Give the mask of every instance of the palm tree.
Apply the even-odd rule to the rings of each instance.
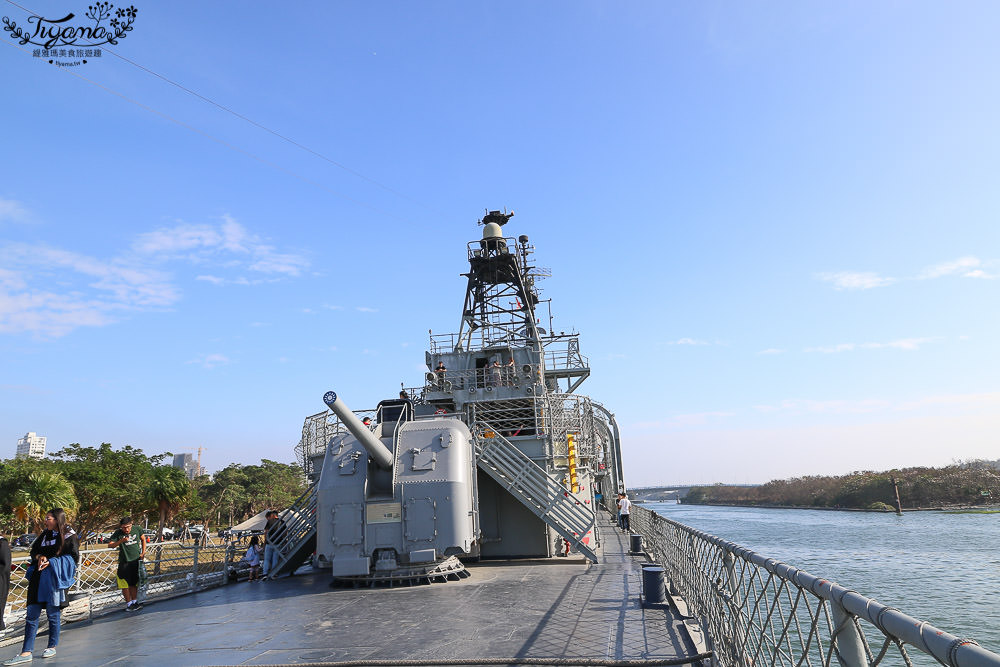
[[[60,507],[72,515],[77,510],[77,502],[73,485],[59,473],[36,470],[27,475],[13,495],[13,504],[15,515],[21,520],[31,524],[32,529],[41,526],[46,512],[53,508]]]
[[[169,466],[158,466],[153,468],[146,494],[148,502],[157,506],[159,513],[159,519],[156,540],[159,544],[162,539],[164,526],[172,513],[176,512],[189,496],[190,492],[190,484],[182,469]],[[154,574],[158,574],[160,569],[160,556],[162,547],[158,546]]]
[[[164,527],[171,514],[177,511],[187,498],[190,492],[190,484],[182,469],[171,466],[158,466],[153,469],[149,485],[146,492],[147,501],[157,506],[159,513],[159,520],[156,539],[159,541],[162,537]]]

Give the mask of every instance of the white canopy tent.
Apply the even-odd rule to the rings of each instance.
[[[265,510],[239,524],[232,527],[230,531],[234,532],[253,531],[262,531],[266,523],[265,515],[270,510]],[[287,509],[279,512],[279,518],[284,519],[291,511]]]

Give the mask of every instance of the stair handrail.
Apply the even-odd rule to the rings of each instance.
[[[282,519],[283,528],[276,537],[273,544],[278,553],[278,561],[275,567],[275,571],[280,571],[295,554],[300,546],[314,535],[316,531],[317,482],[315,482],[298,498],[288,507]]]
[[[491,443],[499,451],[518,459],[525,469],[534,473],[542,483],[542,487],[533,490],[544,497],[545,504],[533,496],[524,475],[510,479],[510,487],[523,497],[522,502],[529,501],[541,518],[571,544],[593,561],[597,562],[596,553],[582,541],[588,533],[594,531],[596,540],[596,513],[583,506],[574,497],[571,501],[565,489],[542,468],[512,444],[487,422],[476,420],[472,426],[477,461],[483,459],[492,466],[500,461],[490,458],[488,450]],[[488,430],[493,436],[486,436]]]

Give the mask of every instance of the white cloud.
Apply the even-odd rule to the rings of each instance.
[[[881,276],[873,272],[845,272],[836,272],[820,273],[817,277],[821,280],[832,283],[835,289],[842,290],[861,290],[890,285],[896,282],[895,278]]]
[[[667,341],[666,344],[669,345],[690,345],[697,346],[710,344],[706,341],[685,337],[679,339],[675,341]]]
[[[785,412],[789,413],[832,414],[851,414],[870,413],[884,410],[892,405],[887,401],[880,399],[842,400],[786,399],[772,405],[756,405],[753,409],[763,413]]]
[[[378,309],[364,306],[359,306],[355,308],[357,311],[367,313],[373,313],[378,312]]]
[[[27,210],[17,201],[0,198],[0,222],[8,221],[13,222],[27,222],[30,216]]]
[[[690,427],[695,426],[701,426],[718,420],[736,416],[736,413],[723,411],[708,411],[696,413],[675,415],[664,420],[645,422],[640,422],[632,424],[634,428],[642,430],[653,430]]]
[[[219,353],[211,353],[186,362],[187,363],[200,365],[207,369],[212,369],[221,365],[225,365],[230,363],[230,359],[224,355]]]
[[[963,277],[971,278],[990,279],[994,279],[998,278],[998,274],[990,274],[980,269],[974,269],[976,270],[971,270],[963,274]]]
[[[118,258],[104,260],[47,246],[10,243],[0,247],[0,262],[5,268],[0,271],[0,333],[31,333],[45,337],[60,337],[80,327],[109,325],[117,320],[117,315],[125,311],[169,307],[180,298],[180,292],[165,273]]]
[[[967,256],[951,261],[942,263],[926,268],[918,277],[921,279],[929,279],[955,275],[967,277],[981,277],[979,276],[969,276],[970,273],[978,272],[983,273],[979,268],[982,263],[978,258],[971,256]]]
[[[278,253],[227,215],[219,225],[190,225],[184,223],[138,235],[125,251],[110,257],[98,257],[41,244],[9,243],[0,246],[0,333],[31,333],[47,337],[58,337],[84,326],[103,326],[113,323],[125,312],[171,307],[181,299],[181,292],[172,275],[161,268],[167,263],[210,264],[221,271],[196,276],[196,280],[219,285],[253,285],[298,275],[309,263],[304,257],[288,253]],[[0,216],[19,215],[20,208],[8,200],[0,200]],[[251,279],[241,275],[227,277],[225,272],[232,269],[272,275]]]
[[[185,260],[195,263],[214,263],[224,267],[268,274],[281,274],[294,277],[299,275],[310,266],[308,259],[301,255],[285,252],[278,252],[273,246],[265,244],[260,237],[251,233],[231,216],[225,215],[219,224],[198,224],[180,223],[140,235],[132,245],[132,250],[139,255],[161,259]],[[228,279],[215,284],[256,284],[252,280],[244,279]]]
[[[784,350],[775,348],[769,348],[760,351],[756,354],[761,355],[776,355],[784,353]]]
[[[822,346],[806,348],[805,352],[817,352],[829,354],[836,353],[853,351],[863,349],[897,349],[907,351],[914,351],[919,350],[922,345],[940,340],[940,337],[924,337],[922,338],[910,338],[900,339],[883,343],[878,342],[854,343],[845,343],[829,346]]]
[[[0,333],[32,333],[45,337],[59,337],[83,326],[103,326],[115,321],[111,314],[116,305],[106,301],[86,299],[77,294],[64,295],[46,291],[32,291],[13,295],[0,287]]]
[[[987,272],[990,263],[984,261],[974,256],[966,256],[953,260],[939,263],[926,268],[917,276],[909,278],[896,278],[884,276],[874,272],[855,272],[847,271],[818,273],[816,277],[822,281],[830,283],[838,290],[863,290],[890,285],[901,281],[912,280],[924,280],[952,276],[985,279],[997,279],[999,275]]]
[[[821,400],[807,399],[786,399],[774,404],[753,406],[755,410],[762,413],[821,414],[860,414],[906,412],[918,411],[925,413],[933,411],[954,414],[978,413],[1000,408],[1000,392],[942,395],[929,396],[916,399],[882,399],[878,398]]]
[[[276,253],[272,247],[263,245],[255,247],[254,254],[257,260],[248,266],[249,270],[265,273],[276,273],[291,276],[297,276],[309,266],[309,262],[303,257],[288,253]]]

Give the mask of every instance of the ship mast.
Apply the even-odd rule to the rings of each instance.
[[[482,240],[468,245],[469,273],[463,274],[468,280],[462,318],[455,351],[480,349],[503,345],[541,350],[541,341],[534,310],[540,299],[535,284],[536,275],[535,267],[529,264],[529,257],[533,252],[526,235],[522,235],[516,240],[503,238],[501,227],[515,214],[490,210],[479,222],[484,228]]]

